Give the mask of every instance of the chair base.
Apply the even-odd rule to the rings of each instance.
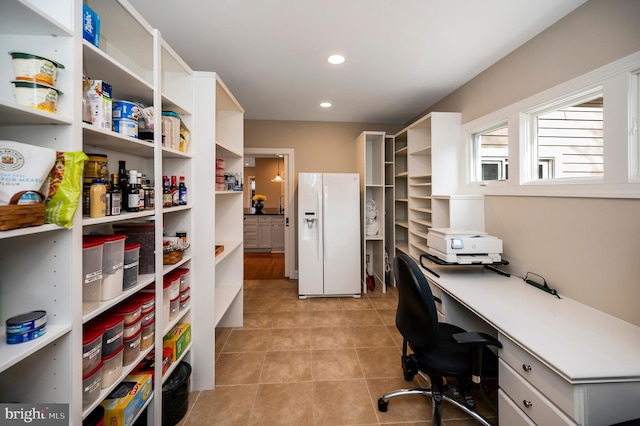
[[[391,392],[385,393],[382,397],[378,399],[378,409],[382,412],[386,412],[388,407],[389,400],[396,397],[408,395],[420,395],[431,396],[433,400],[433,422],[434,426],[439,426],[441,423],[441,409],[442,401],[446,401],[468,414],[481,424],[485,426],[493,426],[487,420],[476,412],[470,409],[465,405],[454,399],[444,394],[438,392],[435,395],[431,388],[419,387],[412,388],[400,389]]]

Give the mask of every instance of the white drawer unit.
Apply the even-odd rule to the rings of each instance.
[[[537,426],[506,394],[502,389],[498,389],[498,417],[501,424],[511,426]]]
[[[531,384],[500,359],[499,362],[499,381],[500,389],[510,398],[523,414],[533,420],[535,424],[547,426],[556,426],[577,425],[563,413],[548,399]]]

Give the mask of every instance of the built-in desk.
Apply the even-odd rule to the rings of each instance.
[[[495,335],[504,346],[499,351],[499,420],[501,425],[595,425],[608,425],[640,417],[640,327],[634,325],[560,295],[560,299],[526,284],[521,278],[501,276],[480,266],[459,267],[430,265],[440,278],[424,271],[435,295],[440,296],[442,302],[438,309],[444,320],[468,329],[480,328]]]

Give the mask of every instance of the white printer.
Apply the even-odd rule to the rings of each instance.
[[[429,254],[436,257],[441,260],[449,263],[466,264],[489,264],[501,262],[502,244],[502,240],[494,236],[489,235],[485,232],[480,231],[464,230],[448,228],[432,228],[428,230],[427,239]]]

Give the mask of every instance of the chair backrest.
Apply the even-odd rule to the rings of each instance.
[[[400,254],[394,260],[394,271],[396,278],[399,299],[396,315],[396,325],[399,331],[408,342],[417,346],[427,346],[437,332],[438,320],[434,299],[426,278],[414,260],[405,254]]]

